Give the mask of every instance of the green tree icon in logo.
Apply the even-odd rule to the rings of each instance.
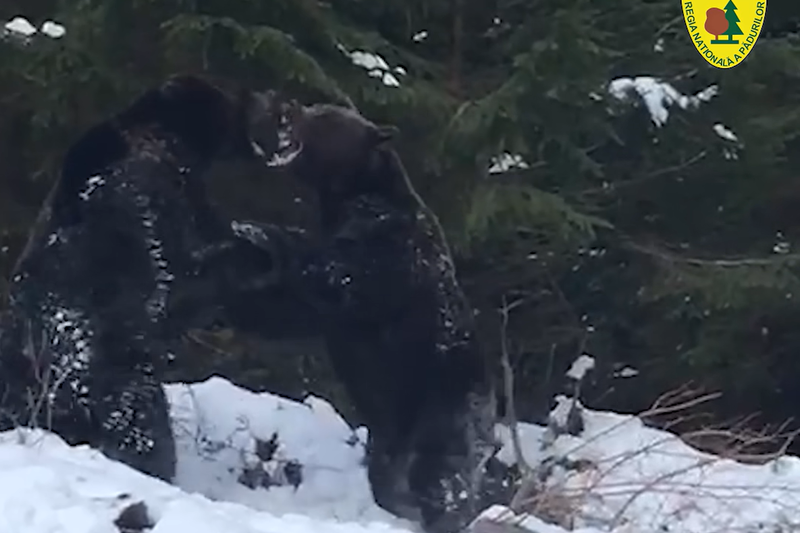
[[[737,35],[744,35],[738,24],[740,20],[736,13],[737,8],[732,0],[729,0],[724,8],[725,18],[728,23],[728,29],[720,35],[727,35],[729,39],[725,40],[714,39],[710,42],[714,44],[737,44],[739,43],[738,39],[734,40],[733,37]]]

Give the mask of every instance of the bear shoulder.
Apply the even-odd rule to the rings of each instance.
[[[177,168],[209,160],[227,153],[249,157],[256,153],[251,138],[253,124],[265,101],[256,101],[253,93],[242,90],[236,93],[224,90],[220,85],[202,77],[190,75],[175,75],[156,87],[147,90],[121,111],[88,129],[72,145],[64,155],[57,191],[52,198],[56,215],[75,215],[69,204],[77,201],[82,191],[95,189],[91,182],[101,181],[97,176],[108,174],[129,159],[150,159],[151,163],[169,164]]]

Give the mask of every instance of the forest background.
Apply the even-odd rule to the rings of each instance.
[[[580,354],[591,354],[598,363],[581,393],[588,407],[637,413],[662,393],[687,384],[723,394],[702,409],[718,421],[749,416],[750,425],[780,424],[800,411],[800,327],[800,4],[770,1],[762,34],[752,54],[735,69],[719,70],[705,63],[691,44],[677,0],[194,0],[4,0],[0,5],[0,21],[23,15],[38,26],[52,18],[68,30],[62,37],[0,38],[0,295],[44,198],[58,175],[61,156],[81,133],[175,71],[205,72],[258,87],[288,90],[308,101],[353,101],[371,120],[396,124],[402,132],[398,147],[416,188],[440,218],[455,253],[461,281],[476,309],[487,354],[495,364],[505,352],[515,368],[517,415],[526,420],[540,421],[564,386],[563,373]],[[268,342],[225,330],[189,332],[171,378],[190,381],[218,373],[248,387],[301,397],[310,392],[327,397],[352,418],[357,418],[329,369],[320,339]],[[314,213],[307,194],[288,180],[246,167],[226,166],[211,173],[214,199],[228,216],[306,225]]]

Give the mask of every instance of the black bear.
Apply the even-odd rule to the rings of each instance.
[[[245,91],[233,96],[200,77],[184,75],[174,77],[140,97],[122,112],[90,129],[66,152],[59,180],[52,190],[12,276],[8,305],[0,331],[0,431],[24,424],[50,429],[72,444],[86,443],[145,473],[170,481],[174,475],[176,458],[167,404],[160,380],[168,357],[170,334],[181,325],[170,308],[176,294],[190,294],[203,276],[217,278],[225,269],[216,268],[220,255],[245,253],[239,263],[255,274],[272,270],[272,255],[246,242],[246,252],[225,239],[235,239],[228,223],[216,218],[206,200],[203,173],[215,159],[273,155],[292,147],[279,144],[278,125],[268,96]],[[239,275],[229,274],[231,284]]]
[[[247,228],[262,235],[253,239],[284,246],[285,267],[300,293],[315,304],[322,314],[327,347],[332,364],[369,429],[368,473],[377,503],[396,514],[422,522],[431,530],[450,531],[460,528],[475,515],[479,489],[487,463],[497,464],[493,458],[497,445],[494,436],[495,408],[489,372],[475,336],[474,313],[457,281],[453,261],[437,218],[416,193],[397,154],[388,144],[397,131],[392,127],[379,127],[352,109],[319,103],[310,107],[296,106],[290,114],[290,134],[301,151],[286,167],[317,193],[320,215],[320,237],[317,241],[267,225],[252,225]]]

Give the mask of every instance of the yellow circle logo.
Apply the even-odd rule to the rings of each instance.
[[[741,63],[753,48],[760,34],[766,10],[766,0],[684,0],[682,4],[684,18],[693,43],[703,58],[715,67],[722,68],[731,68]]]

